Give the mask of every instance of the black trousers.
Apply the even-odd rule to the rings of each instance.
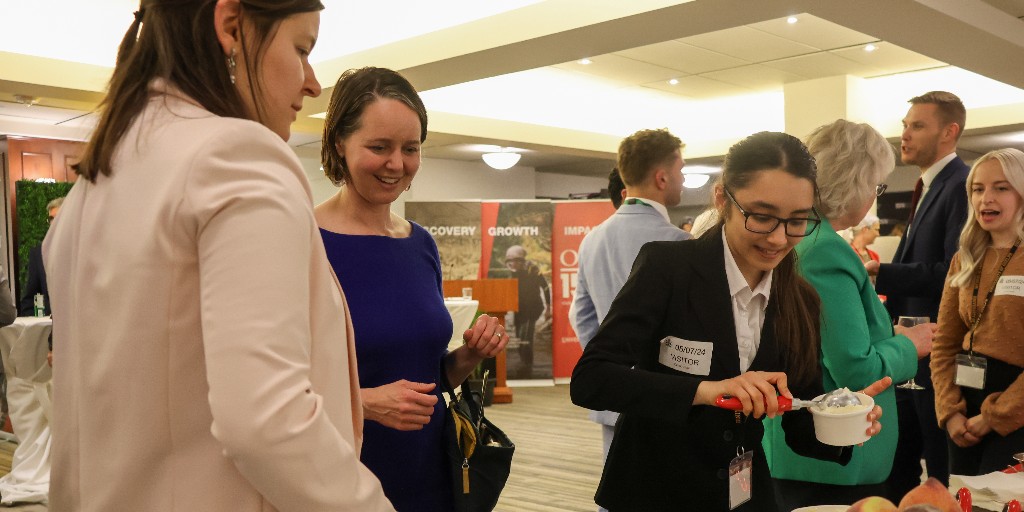
[[[977,445],[966,448],[958,447],[947,435],[947,443],[952,473],[973,476],[1002,470],[1017,462],[1012,458],[1013,454],[1024,452],[1024,427],[1005,436],[992,432],[983,438]],[[995,392],[1004,391],[1024,372],[1024,368],[1018,367],[988,356],[988,366],[985,389],[960,388],[966,404],[968,418],[979,415],[985,398]]]

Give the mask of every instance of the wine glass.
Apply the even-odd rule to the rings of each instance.
[[[930,317],[924,317],[900,316],[897,321],[897,325],[909,328],[921,324],[930,322]],[[896,388],[912,390],[925,390],[923,386],[917,385],[913,377],[911,379],[897,386]]]

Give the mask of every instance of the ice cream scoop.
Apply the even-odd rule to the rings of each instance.
[[[784,412],[792,410],[797,410],[808,407],[814,407],[819,410],[856,405],[861,405],[860,399],[852,392],[845,388],[840,388],[827,393],[817,400],[811,400],[791,399],[781,395],[776,397],[779,405],[779,411]],[[743,410],[742,402],[737,398],[729,395],[722,395],[716,399],[715,406],[731,410]]]

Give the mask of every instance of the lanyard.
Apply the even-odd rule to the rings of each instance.
[[[997,272],[991,288],[987,294],[980,312],[977,307],[977,298],[979,290],[981,276],[982,264],[979,264],[975,274],[975,280],[971,304],[973,320],[970,335],[969,355],[973,358],[973,348],[975,332],[993,296],[999,281],[1007,266],[1010,260],[1022,242],[1021,238],[1018,238],[1003,260]]]
[[[625,204],[630,205],[638,205],[636,204],[652,207],[654,207],[647,203],[646,203],[639,199],[635,198],[631,198],[626,200]]]

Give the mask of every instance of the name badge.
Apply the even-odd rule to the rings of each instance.
[[[704,376],[709,376],[713,349],[713,343],[687,340],[669,336],[660,341],[659,363],[679,371],[693,375]]]
[[[966,387],[976,389],[984,389],[986,379],[987,359],[978,355],[972,356],[965,354],[958,354],[956,357],[956,367],[955,384],[962,387]]]
[[[1008,276],[1004,275],[999,280],[995,289],[994,294],[995,296],[1002,295],[1011,295],[1020,297],[1024,297],[1024,276]]]
[[[741,447],[741,452],[736,458],[732,460],[729,466],[729,509],[734,510],[745,503],[750,502],[752,495],[752,465],[753,451],[742,451]]]

